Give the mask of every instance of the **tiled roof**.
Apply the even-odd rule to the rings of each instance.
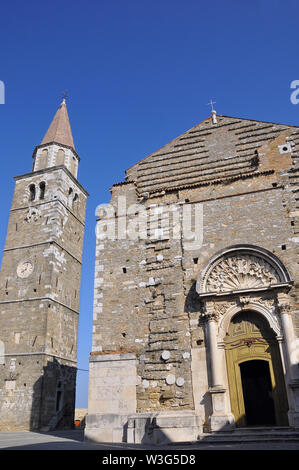
[[[299,127],[237,118],[218,115],[216,124],[209,118],[199,124],[160,149],[139,162],[127,171],[128,180],[135,180],[139,193],[159,191],[230,178],[236,176],[252,174],[255,170],[258,174],[257,159],[257,150],[268,142],[276,138],[282,131],[289,130],[293,144],[292,150],[294,159],[299,158]]]
[[[41,144],[45,144],[54,142],[71,147],[75,150],[72,134],[66,105],[64,100],[58,109],[50,126],[43,139]]]

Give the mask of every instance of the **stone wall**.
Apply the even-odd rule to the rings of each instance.
[[[98,238],[96,252],[93,334],[92,352],[135,352],[137,359],[136,413],[194,411],[206,425],[213,406],[209,390],[211,382],[211,362],[207,340],[207,326],[204,316],[205,310],[196,290],[196,282],[208,262],[218,252],[232,245],[252,245],[268,250],[284,264],[294,282],[289,293],[294,337],[298,336],[298,278],[297,263],[298,249],[297,222],[299,213],[296,192],[298,185],[295,144],[287,145],[285,154],[280,150],[284,144],[297,139],[297,130],[265,126],[272,137],[264,136],[262,123],[259,124],[258,145],[249,134],[241,143],[244,129],[255,124],[222,119],[220,135],[212,138],[212,123],[207,123],[209,137],[204,137],[204,130],[201,130],[207,155],[211,162],[220,162],[237,154],[228,174],[222,169],[218,180],[216,172],[214,178],[203,168],[199,169],[198,182],[190,181],[183,186],[180,182],[179,174],[185,175],[186,154],[181,137],[127,171],[127,182],[112,186],[111,203],[117,212],[116,227],[122,226],[123,218],[118,206],[119,197],[126,197],[127,207],[134,203],[140,203],[145,211],[148,223],[147,237],[141,240]],[[193,249],[181,239],[173,237],[164,223],[170,213],[181,224],[184,208],[189,206],[194,210],[195,203],[201,205],[203,234],[198,247]],[[238,159],[238,149],[240,145],[245,156],[246,145],[255,158],[251,172]],[[162,237],[150,238],[151,230],[163,232]],[[96,364],[92,363],[90,385],[92,389]],[[196,136],[190,132],[186,135],[192,144]],[[100,217],[98,227],[108,222]],[[240,137],[233,138],[230,130]],[[135,216],[130,215],[128,222]]]
[[[206,262],[218,251],[228,246],[242,243],[255,245],[267,249],[276,254],[290,271],[291,278],[295,278],[295,267],[294,256],[296,245],[292,238],[292,230],[287,210],[284,203],[284,191],[282,187],[272,187],[272,176],[263,178],[264,190],[260,190],[261,180],[257,180],[257,190],[243,182],[230,188],[234,194],[212,200],[203,201],[203,246],[196,250],[185,250],[180,241],[168,239],[153,242],[149,240],[134,242],[128,240],[99,242],[97,246],[96,266],[93,350],[133,349],[139,355],[138,372],[140,383],[137,387],[138,410],[143,411],[179,407],[194,408],[190,365],[191,349],[204,348],[204,332],[200,325],[200,306],[194,290],[195,283]],[[184,385],[180,387],[176,384],[167,384],[167,376],[174,376],[176,380],[181,377],[184,381]],[[160,357],[164,349],[170,352],[170,359],[164,360]],[[194,200],[201,197],[195,189],[192,195]],[[242,188],[242,195],[236,192]],[[163,196],[160,201],[163,205]],[[248,193],[243,194],[247,188]]]

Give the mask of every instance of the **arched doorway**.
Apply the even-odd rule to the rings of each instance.
[[[225,339],[225,350],[231,406],[237,427],[248,426],[288,426],[287,412],[288,408],[279,349],[275,334],[264,317],[260,314],[250,310],[237,313],[231,320]]]

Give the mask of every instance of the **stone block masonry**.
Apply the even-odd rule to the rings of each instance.
[[[76,179],[78,158],[74,148],[65,103],[57,111],[54,125],[50,126],[51,141],[46,135],[41,146],[35,149],[33,172],[15,177],[16,183],[10,214],[0,276],[0,338],[5,347],[4,364],[0,366],[0,429],[10,430],[50,430],[59,427],[72,427],[74,423],[78,318],[80,294],[80,284],[86,201],[88,194]]]
[[[275,331],[280,350],[282,366],[272,365],[285,371],[283,382],[288,398],[288,424],[295,425],[298,413],[295,397],[299,378],[295,363],[299,359],[291,359],[285,351],[290,347],[295,355],[298,332],[298,238],[296,234],[298,203],[296,199],[299,129],[287,126],[219,116],[216,123],[208,119],[129,169],[125,183],[115,184],[111,189],[111,205],[117,210],[119,197],[126,197],[127,207],[136,204],[142,205],[148,220],[147,235],[154,229],[164,234],[160,237],[97,239],[94,296],[93,340],[90,361],[90,401],[86,432],[94,440],[106,439],[98,430],[105,427],[105,410],[109,410],[110,430],[109,439],[132,442],[161,442],[165,440],[192,440],[200,430],[227,430],[239,425],[234,414],[233,391],[227,377],[225,335],[230,321],[236,313],[250,309],[265,317]],[[173,237],[170,231],[163,230],[163,219],[150,226],[153,209],[168,208],[182,214],[182,207],[202,204],[203,224],[202,244],[197,248],[190,249],[183,238]],[[199,290],[198,281],[203,276],[215,276],[209,268],[218,256],[220,273],[221,260],[234,270],[229,286],[219,281],[225,272],[215,279],[216,291]],[[123,402],[122,365],[129,353],[134,357],[135,382],[127,402]],[[105,356],[112,371],[112,355],[119,362],[116,381],[109,382],[102,361]],[[282,295],[287,297],[288,319],[280,320]],[[274,285],[262,281],[268,269],[273,273]],[[127,377],[134,383],[134,372]],[[286,413],[277,409],[277,416]]]

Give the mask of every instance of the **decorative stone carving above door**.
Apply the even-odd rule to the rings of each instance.
[[[271,253],[258,247],[242,246],[235,246],[215,255],[203,270],[197,282],[196,290],[200,294],[206,294],[213,293],[217,294],[242,291],[251,291],[263,289],[291,282],[288,274],[278,259]]]
[[[226,291],[257,288],[279,283],[280,281],[278,274],[268,262],[255,256],[246,254],[241,254],[234,256],[229,256],[223,259],[213,268],[212,268],[206,281],[206,290],[210,292],[222,292]]]

